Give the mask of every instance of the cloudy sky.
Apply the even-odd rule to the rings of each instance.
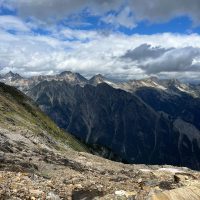
[[[0,73],[5,73],[9,71],[17,72],[26,76],[41,74],[53,74],[68,70],[81,73],[87,77],[100,73],[109,77],[123,79],[143,78],[150,76],[157,76],[163,78],[178,78],[187,81],[200,81],[200,0],[147,0],[0,0]]]

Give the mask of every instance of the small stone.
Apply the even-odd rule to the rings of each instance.
[[[18,177],[22,175],[21,172],[18,172],[17,175]]]
[[[21,180],[19,176],[15,178],[15,182],[19,182]]]
[[[115,195],[121,197],[126,197],[128,199],[133,199],[136,195],[137,193],[134,191],[130,192],[122,190],[118,190],[120,191],[115,191]]]
[[[103,185],[99,184],[95,186],[97,187],[96,188],[100,190],[101,189],[103,188]]]
[[[180,181],[180,177],[176,175],[174,175],[174,181],[175,183],[179,183]]]
[[[84,187],[80,184],[76,184],[75,187],[75,188],[80,189]]]
[[[46,198],[48,200],[60,200],[60,197],[52,192],[49,192]]]
[[[54,186],[51,181],[48,181],[46,185],[47,186],[51,188],[54,188]]]
[[[140,183],[143,181],[141,177],[140,180],[139,178],[137,182]]]
[[[38,197],[39,196],[43,194],[43,191],[39,190],[31,190],[33,189],[29,190],[29,192],[33,195]]]
[[[177,183],[183,182],[187,180],[193,180],[197,178],[191,174],[187,173],[175,173],[174,178],[174,182]]]
[[[71,184],[72,182],[72,180],[70,180],[64,179],[63,182],[65,184]]]
[[[131,198],[135,197],[137,193],[134,191],[130,192],[126,192],[125,195],[125,196],[130,199]]]
[[[120,196],[125,196],[126,192],[123,190],[118,190],[120,191],[115,191],[115,195]]]
[[[92,180],[90,180],[90,183],[94,185],[96,184],[96,182]]]
[[[17,189],[13,189],[13,193],[17,193]]]

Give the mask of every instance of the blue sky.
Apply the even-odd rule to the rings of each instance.
[[[200,4],[199,0],[179,0],[175,1],[163,0],[81,0],[15,0],[0,0],[0,40],[2,41],[0,45],[0,69],[2,74],[10,70],[21,73],[23,75],[52,74],[58,73],[65,70],[69,70],[79,72],[88,77],[98,73],[115,78],[124,79],[142,78],[150,76],[157,76],[163,78],[178,78],[184,80],[199,80],[200,76]]]

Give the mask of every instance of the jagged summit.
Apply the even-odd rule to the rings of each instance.
[[[98,74],[94,76],[87,82],[90,84],[96,86],[103,83],[107,84],[112,87],[114,88],[118,88],[116,89],[120,88],[120,85],[114,81],[100,74]]]
[[[65,81],[70,84],[75,85],[79,85],[83,87],[87,84],[94,85],[92,86],[97,86],[98,84],[105,83],[116,89],[121,89],[132,93],[136,91],[137,89],[145,87],[148,88],[152,88],[165,91],[165,92],[180,95],[180,93],[186,93],[196,97],[200,96],[200,89],[198,85],[189,84],[183,83],[176,79],[160,79],[155,76],[137,80],[119,81],[114,81],[100,74],[95,75],[91,79],[87,79],[83,76],[81,74],[69,71],[64,71],[59,74],[55,75],[43,75],[35,76],[27,78],[24,78],[18,74],[10,71],[7,74],[0,76],[0,81],[10,85],[14,86],[23,91],[27,91],[31,88],[35,86],[39,83],[45,81],[49,81],[53,80],[58,81]]]
[[[11,71],[9,71],[9,72],[4,75],[6,76],[13,76],[15,74]]]
[[[69,75],[75,74],[73,72],[69,71],[64,71],[59,74],[57,75],[59,76],[63,76],[67,75],[71,74]]]
[[[78,73],[69,71],[64,71],[60,73],[61,74],[54,75],[59,77],[70,76],[76,76],[85,78],[83,76]]]
[[[4,75],[3,75],[0,77],[7,80],[8,78],[11,82],[12,81],[21,79],[24,78],[17,73],[14,73],[11,71],[10,71]]]
[[[92,77],[96,78],[94,77],[99,78],[106,79],[104,78],[106,77],[101,74],[97,74]]]
[[[106,81],[107,80],[106,77],[102,76],[104,75],[98,74],[94,76],[90,79],[89,78],[89,83],[93,85],[97,85]]]
[[[78,84],[82,85],[86,84],[87,80],[87,79],[78,73],[76,73],[69,71],[64,71],[59,74],[54,76],[58,79],[64,80],[67,81],[72,84]]]

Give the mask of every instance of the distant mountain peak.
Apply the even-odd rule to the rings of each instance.
[[[101,74],[98,74],[92,77],[97,80],[103,80],[101,81],[108,79]]]
[[[89,83],[93,85],[97,85],[106,81],[107,80],[103,75],[99,74],[98,74],[94,76],[89,80]]]
[[[10,70],[7,74],[13,75],[15,74],[11,71]]]
[[[12,73],[14,72],[10,71],[3,76],[1,77],[5,79],[10,78],[15,80],[18,79],[22,79],[22,75],[21,77],[18,73]]]
[[[61,77],[68,76],[72,76],[83,77],[84,78],[81,74],[74,72],[68,71],[64,71],[59,74],[57,75]]]
[[[3,76],[6,77],[4,76],[9,77],[7,76],[11,77],[15,75],[16,74],[11,71],[10,71]]]
[[[71,83],[75,84],[79,84],[84,85],[87,81],[87,79],[78,73],[73,72],[69,71],[64,71],[62,72],[56,76],[60,78],[61,78]]]
[[[61,72],[58,76],[63,76],[75,74],[76,73],[74,73],[70,71],[65,71]]]

